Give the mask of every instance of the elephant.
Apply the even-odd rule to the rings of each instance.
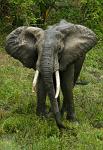
[[[59,129],[66,128],[61,120],[61,116],[66,112],[67,113],[66,118],[71,121],[75,121],[76,119],[74,103],[73,96],[73,89],[75,85],[81,70],[84,61],[86,56],[86,53],[90,50],[96,45],[97,41],[96,34],[91,30],[85,26],[76,24],[70,23],[65,20],[61,20],[60,22],[51,26],[44,30],[41,28],[29,26],[21,26],[14,30],[6,37],[5,48],[8,54],[17,59],[27,68],[33,68],[35,71],[33,82],[33,92],[36,88],[37,94],[37,102],[36,115],[46,115],[46,108],[45,104],[47,94],[49,98],[51,106],[51,112],[52,110],[57,125]],[[60,87],[62,92],[63,98],[63,102],[61,110],[60,109]]]

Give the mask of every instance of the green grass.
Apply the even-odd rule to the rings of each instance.
[[[0,46],[0,150],[60,150],[103,150],[103,45],[101,41],[92,51],[88,53],[80,78],[84,80],[88,80],[89,84],[85,86],[76,86],[74,90],[74,94],[75,106],[77,117],[80,123],[79,125],[74,124],[67,121],[63,119],[64,124],[69,128],[63,131],[59,131],[56,126],[55,122],[53,118],[48,119],[37,117],[35,113],[36,105],[36,95],[31,92],[32,82],[34,71],[29,69],[24,68],[20,63],[9,56],[5,53],[2,44]]]

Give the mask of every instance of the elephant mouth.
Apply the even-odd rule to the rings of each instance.
[[[56,84],[56,88],[55,97],[57,99],[59,95],[60,89],[60,77],[58,69],[57,71],[55,71]],[[32,92],[35,92],[36,88],[36,85],[38,80],[39,74],[40,72],[37,70],[36,70],[33,81],[32,90]]]

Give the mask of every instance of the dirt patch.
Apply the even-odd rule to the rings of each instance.
[[[9,58],[9,57],[6,53],[2,52],[0,52],[0,66],[5,66],[3,65],[8,64]]]

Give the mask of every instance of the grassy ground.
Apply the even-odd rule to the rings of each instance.
[[[85,86],[76,86],[74,90],[74,94],[75,106],[77,117],[80,123],[79,126],[69,122],[64,119],[64,124],[69,128],[63,131],[59,131],[56,126],[53,118],[50,119],[40,118],[35,115],[36,101],[36,95],[31,92],[32,79],[34,74],[33,70],[30,70],[22,67],[21,63],[20,63],[7,55],[2,47],[1,43],[0,50],[0,150],[60,150],[103,150],[103,45],[101,41],[92,51],[88,53],[80,78],[84,80],[84,79],[89,81],[89,84]],[[0,40],[2,44],[2,34]]]

